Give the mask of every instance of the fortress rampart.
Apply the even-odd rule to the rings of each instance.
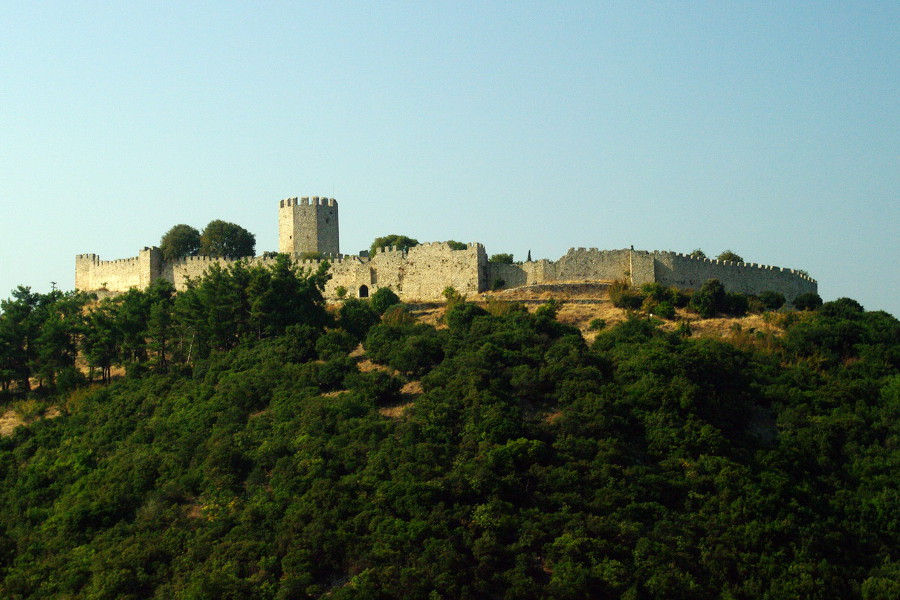
[[[572,249],[555,262],[545,259],[516,264],[489,263],[484,246],[473,242],[461,250],[454,250],[446,243],[437,242],[421,244],[406,250],[386,248],[369,257],[341,255],[338,251],[338,224],[337,203],[333,198],[315,197],[281,199],[279,206],[279,249],[302,267],[315,270],[322,261],[302,258],[310,252],[324,255],[329,263],[331,278],[325,288],[325,297],[336,298],[342,286],[350,297],[366,297],[381,287],[389,287],[404,300],[439,300],[445,287],[452,286],[463,294],[471,296],[496,287],[505,288],[547,283],[608,281],[623,279],[637,286],[651,282],[687,289],[699,289],[707,279],[719,279],[728,291],[756,294],[769,290],[782,293],[789,302],[802,293],[817,292],[817,283],[803,272],[751,263],[711,260],[668,251]],[[165,263],[158,247],[141,249],[137,257],[102,262],[97,254],[76,255],[75,288],[81,290],[125,291],[133,287],[144,288],[159,278],[170,281],[178,291],[186,288],[189,279],[199,279],[214,263],[226,268],[236,260],[196,256]],[[274,258],[257,257],[241,259],[250,264],[269,265]]]

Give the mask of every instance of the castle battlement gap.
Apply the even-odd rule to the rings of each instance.
[[[350,296],[367,297],[379,287],[389,287],[404,300],[440,300],[445,287],[452,286],[462,294],[473,295],[492,289],[504,289],[529,285],[569,282],[595,282],[622,279],[636,285],[655,282],[684,289],[699,289],[707,279],[719,279],[728,291],[756,295],[767,290],[781,293],[790,301],[804,293],[817,291],[817,282],[802,271],[774,266],[701,258],[676,252],[623,249],[572,248],[556,261],[545,259],[515,264],[490,263],[483,245],[476,242],[467,244],[465,249],[455,250],[443,242],[424,243],[405,250],[395,247],[381,248],[372,256],[343,255],[339,251],[338,202],[332,198],[314,196],[282,199],[279,203],[279,252],[289,255],[300,266],[314,270],[324,261],[329,262],[331,278],[325,288],[326,297],[338,298],[337,288],[345,288]],[[136,257],[104,261],[96,254],[76,254],[76,289],[86,291],[103,290],[122,292],[134,287],[144,288],[160,278],[170,281],[178,291],[186,288],[189,279],[200,278],[214,263],[226,268],[237,260],[194,255],[166,263],[158,247],[144,247]],[[263,256],[240,259],[250,264],[271,264],[275,259]],[[311,253],[326,257],[320,260],[307,258]]]

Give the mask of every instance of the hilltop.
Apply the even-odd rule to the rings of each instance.
[[[446,304],[408,307],[381,289],[368,300],[352,298],[328,306],[323,296],[325,270],[303,271],[284,259],[271,266],[238,265],[212,272],[179,295],[163,282],[96,302],[78,294],[35,295],[19,291],[0,316],[6,403],[38,416],[44,405],[59,409],[0,439],[0,594],[8,598],[188,598],[192,599],[381,598],[768,598],[827,597],[869,599],[897,597],[900,565],[893,554],[900,521],[893,500],[900,491],[892,466],[900,459],[900,321],[845,298],[800,311],[770,310],[731,319],[700,319],[700,311],[755,311],[764,300],[729,295],[711,283],[687,298],[668,288],[632,288],[621,283],[571,293],[560,303],[537,296],[566,290],[518,290],[516,303],[445,290]],[[15,333],[32,331],[35,346],[15,346]],[[93,383],[77,371],[79,356],[93,372]],[[23,377],[44,383],[25,395]]]

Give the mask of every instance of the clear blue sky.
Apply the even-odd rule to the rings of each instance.
[[[72,290],[75,253],[99,253],[104,260],[134,256],[177,222],[202,227],[215,217],[239,223],[257,235],[257,252],[277,249],[277,203],[282,197],[333,194],[341,205],[341,251],[353,254],[379,235],[398,232],[423,240],[482,241],[490,252],[556,259],[573,246],[719,252],[730,248],[749,261],[808,270],[826,300],[848,295],[870,308],[900,313],[900,2],[588,2],[584,3],[276,2],[67,2],[4,2],[0,15],[0,298],[21,283],[46,292],[52,282]]]

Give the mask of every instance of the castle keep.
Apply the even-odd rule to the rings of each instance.
[[[698,289],[708,279],[719,279],[728,291],[755,294],[768,290],[782,293],[789,301],[803,293],[817,292],[817,282],[803,273],[790,269],[746,263],[701,259],[675,252],[623,250],[571,249],[557,261],[543,260],[514,264],[489,263],[484,247],[478,243],[469,243],[465,249],[455,250],[445,243],[425,243],[405,251],[394,248],[382,249],[373,256],[344,256],[339,251],[338,204],[333,198],[306,197],[282,199],[279,205],[279,252],[290,255],[300,266],[316,269],[320,260],[307,260],[305,254],[318,253],[328,256],[331,278],[325,289],[326,297],[337,298],[337,288],[344,287],[352,296],[367,297],[379,287],[390,287],[405,301],[441,299],[443,290],[450,285],[463,294],[474,295],[495,287],[507,288],[546,283],[607,281],[625,279],[636,285],[653,282],[685,289]],[[213,263],[226,267],[236,260],[196,256],[165,263],[158,247],[146,247],[134,258],[103,261],[95,254],[76,255],[75,288],[86,291],[104,290],[121,292],[133,287],[144,288],[158,278],[169,280],[178,290],[184,289],[189,278],[200,278]],[[242,259],[252,264],[270,264],[274,258],[257,257]]]

